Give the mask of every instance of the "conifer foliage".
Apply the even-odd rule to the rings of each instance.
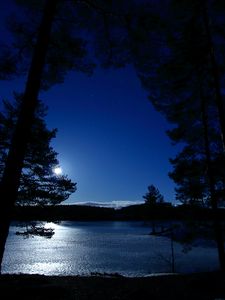
[[[154,206],[156,205],[164,202],[164,198],[160,193],[158,189],[154,185],[150,185],[149,187],[148,185],[148,192],[142,197],[145,199],[145,203],[149,205]]]
[[[32,132],[29,140],[23,165],[22,174],[20,180],[20,184],[16,205],[39,205],[43,206],[48,205],[56,205],[67,199],[72,193],[76,191],[76,183],[74,183],[65,175],[56,175],[53,170],[59,163],[56,152],[50,144],[53,138],[55,138],[57,130],[55,129],[49,130],[46,126],[44,119],[46,115],[47,109],[45,105],[39,100],[33,125],[32,126]],[[18,115],[22,97],[15,94],[15,99],[14,103],[7,101],[3,101],[5,111],[0,113],[0,137],[1,141],[0,146],[0,176],[2,176],[7,155],[11,139]]]

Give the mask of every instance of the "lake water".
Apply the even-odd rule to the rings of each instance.
[[[16,231],[22,230],[12,223],[6,246],[3,262],[2,273],[27,273],[32,274],[36,273],[48,275],[89,275],[96,272],[103,273],[119,273],[126,276],[145,276],[154,273],[164,273],[171,272],[171,241],[167,238],[148,235],[151,230],[150,226],[141,222],[120,222],[116,221],[98,222],[74,222],[64,221],[59,224],[48,223],[44,226],[54,227],[55,233],[52,238],[47,238],[38,236],[26,238],[15,234]],[[202,247],[194,247],[187,253],[182,252],[183,246],[174,242],[175,262],[175,271],[184,273],[215,270],[219,267],[217,252],[214,246]]]

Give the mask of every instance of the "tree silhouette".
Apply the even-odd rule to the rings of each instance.
[[[148,187],[148,191],[143,197],[145,200],[146,209],[150,212],[151,210],[154,211],[155,207],[156,209],[158,205],[164,202],[164,198],[160,193],[158,189],[153,185],[149,185]],[[156,225],[154,219],[152,221],[152,234],[155,234],[156,232]]]
[[[69,180],[66,175],[56,175],[53,171],[54,168],[59,165],[57,154],[50,145],[51,141],[56,135],[56,129],[48,130],[45,123],[44,118],[46,115],[47,109],[41,101],[38,101],[38,104],[27,147],[25,155],[18,193],[18,197],[16,201],[16,205],[41,205],[41,206],[58,204],[67,199],[76,189],[76,184]],[[0,114],[0,177],[2,176],[7,155],[8,150],[10,146],[11,137],[18,117],[19,108],[23,97],[15,94],[15,99],[14,103],[7,101],[3,101],[4,107],[4,112]]]
[[[149,185],[151,186],[148,186],[148,192],[142,197],[145,199],[145,203],[150,206],[156,206],[156,205],[164,202],[164,198],[160,193],[158,189],[153,185]]]
[[[200,200],[206,197],[209,199],[213,214],[215,233],[220,260],[221,269],[225,270],[225,259],[222,230],[218,217],[218,196],[224,189],[224,181],[221,177],[221,168],[215,168],[219,161],[224,165],[223,153],[224,149],[224,105],[222,97],[221,84],[224,80],[224,58],[223,53],[225,46],[223,35],[223,23],[221,17],[224,13],[224,4],[213,1],[171,1],[166,2],[168,13],[159,27],[160,38],[158,49],[154,57],[149,56],[144,62],[141,58],[136,68],[143,85],[149,92],[149,98],[155,107],[166,116],[167,120],[176,126],[167,132],[174,143],[183,143],[184,148],[175,159],[171,160],[175,170],[170,175],[180,187],[176,190],[183,199],[188,196],[190,200]],[[151,46],[149,42],[149,50]]]
[[[0,190],[1,198],[7,200],[2,203],[0,219],[0,264],[2,261],[3,255],[11,218],[12,209],[16,201],[20,180],[21,173],[28,140],[31,133],[31,129],[37,104],[38,95],[41,84],[41,78],[44,68],[46,56],[50,35],[53,20],[57,3],[57,1],[47,0],[40,27],[35,49],[30,67],[20,112],[18,118],[8,154],[1,182]]]

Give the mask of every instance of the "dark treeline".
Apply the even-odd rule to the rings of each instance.
[[[133,205],[119,209],[100,207],[81,205],[62,205],[45,207],[35,206],[15,207],[13,215],[13,220],[24,221],[38,220],[45,221],[60,221],[64,220],[75,221],[117,221],[115,220],[124,221],[136,221],[141,220],[145,221],[150,220],[200,220],[212,220],[212,210],[207,208],[184,206],[186,205],[176,206],[159,206],[150,209],[144,204],[139,205]],[[219,209],[219,217],[221,220],[225,220],[225,209]]]

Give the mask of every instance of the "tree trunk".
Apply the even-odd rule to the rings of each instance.
[[[200,86],[201,108],[202,120],[204,133],[205,151],[206,158],[206,162],[208,173],[209,186],[211,198],[211,205],[213,212],[213,224],[215,235],[215,239],[217,244],[218,254],[220,265],[221,270],[225,273],[225,254],[224,249],[223,232],[220,220],[218,218],[218,210],[217,199],[215,189],[215,179],[213,170],[212,165],[210,146],[208,130],[208,120],[206,110],[205,99],[202,90],[201,86]]]
[[[50,38],[50,34],[53,20],[55,13],[57,2],[56,0],[46,0],[46,4],[44,9],[43,16],[40,26],[36,45],[28,74],[22,105],[9,151],[0,187],[1,204],[0,219],[0,272],[1,270],[2,262],[6,241],[8,234],[11,218],[13,208],[16,202],[20,179],[27,144],[29,137],[36,107],[41,83],[41,79],[44,67],[47,50]]]

